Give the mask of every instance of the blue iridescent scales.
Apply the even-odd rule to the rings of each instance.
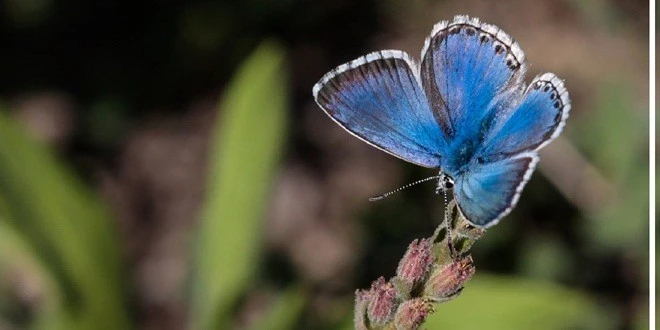
[[[497,223],[512,210],[538,162],[538,152],[561,133],[571,107],[568,93],[562,81],[551,73],[539,74],[527,87],[523,81],[526,69],[525,56],[519,45],[508,35],[497,27],[466,16],[456,16],[452,22],[442,21],[435,25],[423,48],[419,65],[405,52],[394,50],[374,52],[338,67],[326,74],[313,88],[313,95],[319,106],[340,126],[366,143],[404,160],[422,166],[437,169],[454,180],[454,195],[460,212],[470,223],[480,227],[489,227]]]

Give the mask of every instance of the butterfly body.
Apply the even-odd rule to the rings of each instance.
[[[521,191],[533,171],[538,160],[538,150],[560,134],[570,109],[570,102],[562,81],[550,73],[537,76],[528,87],[522,83],[526,67],[524,54],[516,42],[499,28],[465,16],[456,16],[453,22],[444,21],[437,24],[425,42],[419,65],[405,52],[394,50],[374,52],[338,67],[327,74],[314,86],[313,93],[318,104],[331,118],[350,133],[373,146],[404,160],[426,167],[439,169],[442,176],[449,177],[460,212],[474,225],[485,227],[494,225],[516,205]],[[438,188],[445,187],[445,182],[439,181]]]

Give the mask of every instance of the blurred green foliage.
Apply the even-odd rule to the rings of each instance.
[[[265,43],[247,61],[244,67],[240,70],[222,102],[223,116],[218,122],[212,147],[206,204],[198,231],[193,286],[192,315],[193,329],[224,329],[230,326],[233,305],[242,293],[246,291],[249,281],[254,278],[257,269],[263,218],[270,185],[273,181],[281,144],[283,140],[287,105],[286,76],[283,64],[285,51],[277,44]],[[254,124],[263,121],[270,123],[255,130]]]
[[[572,138],[615,188],[618,199],[608,205],[604,205],[595,214],[584,214],[588,218],[583,221],[585,234],[590,236],[588,242],[597,248],[618,249],[634,252],[637,256],[646,256],[648,252],[648,210],[649,193],[648,188],[649,178],[647,157],[638,157],[648,149],[648,124],[642,109],[631,108],[630,104],[635,104],[632,91],[627,84],[619,82],[610,82],[598,87],[596,110],[592,116],[577,119],[570,133],[580,129],[579,134],[571,134]]]
[[[0,112],[0,140],[4,144],[0,149],[0,196],[2,203],[1,230],[6,230],[0,235],[8,238],[2,242],[8,245],[8,251],[16,251],[29,257],[24,259],[33,269],[42,271],[34,273],[21,269],[22,261],[6,251],[0,255],[4,258],[0,263],[8,269],[33,274],[35,278],[21,277],[17,281],[35,281],[20,284],[43,287],[43,292],[37,292],[38,299],[43,299],[46,305],[43,312],[50,315],[47,321],[39,322],[40,326],[67,329],[107,329],[128,328],[129,320],[124,296],[125,288],[122,278],[122,268],[119,257],[119,246],[116,233],[107,210],[93,193],[86,187],[42,145],[27,137],[21,127],[4,112]],[[51,313],[56,309],[61,313]],[[38,320],[45,316],[38,315]]]
[[[613,323],[607,319],[607,310],[600,307],[595,299],[584,294],[547,282],[532,281],[522,278],[496,276],[477,273],[476,277],[467,284],[461,296],[450,303],[437,306],[437,312],[432,315],[425,325],[430,329],[539,329],[609,329]]]
[[[270,310],[259,320],[249,328],[256,330],[265,329],[279,329],[283,330],[290,329],[294,329],[299,322],[301,315],[304,310],[307,300],[304,293],[298,288],[294,287],[282,292],[277,298]]]
[[[41,145],[31,140],[6,113],[0,113],[0,141],[5,141],[5,147],[0,148],[0,191],[2,215],[0,226],[0,273],[18,272],[31,275],[17,281],[36,281],[40,301],[38,314],[29,317],[23,325],[38,329],[130,329],[128,309],[123,293],[126,287],[122,281],[122,271],[118,256],[119,244],[107,211],[97,198]],[[209,181],[206,202],[196,240],[191,308],[191,328],[196,329],[226,329],[231,326],[232,314],[238,299],[245,292],[257,269],[263,214],[280,155],[284,133],[287,104],[286,76],[283,47],[275,43],[266,42],[256,50],[237,74],[220,106],[223,116],[218,120],[209,169]],[[289,329],[296,322],[298,313],[305,304],[301,290],[291,289],[279,295],[271,311],[260,321],[271,329]],[[254,129],[254,122],[269,121],[265,129]],[[12,311],[4,310],[3,315],[11,315]]]

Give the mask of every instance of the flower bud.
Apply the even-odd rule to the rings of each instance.
[[[458,260],[455,260],[449,264],[437,268],[432,274],[426,284],[424,290],[424,296],[428,297],[433,300],[441,302],[449,300],[456,296],[460,291],[465,283],[472,277],[475,272],[475,268],[471,256],[469,256]]]
[[[367,307],[371,297],[371,291],[365,290],[357,290],[355,294],[356,297],[354,314],[354,324],[356,330],[367,330],[369,329],[367,324],[365,314],[366,316]]]
[[[390,322],[398,305],[397,292],[394,286],[390,283],[385,281],[384,277],[381,277],[373,283],[370,292],[370,299],[367,310],[367,315],[371,325],[378,327],[383,326],[389,322]]]
[[[429,300],[421,298],[415,298],[417,299],[408,300],[401,304],[396,313],[394,323],[396,329],[418,329],[425,320],[429,314],[433,313],[433,304]]]
[[[431,265],[434,260],[434,256],[431,250],[432,246],[432,243],[430,239],[425,239],[419,240],[415,239],[409,246],[404,256],[399,263],[397,270],[397,277],[400,283],[405,286],[406,293],[409,293],[413,286],[421,282],[426,277]]]

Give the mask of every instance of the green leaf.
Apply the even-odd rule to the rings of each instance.
[[[248,284],[256,271],[261,239],[261,226],[270,185],[273,180],[284,136],[287,111],[287,77],[284,68],[284,51],[279,45],[267,42],[259,47],[240,69],[230,86],[220,107],[222,114],[216,128],[211,153],[206,203],[197,235],[191,318],[193,329],[226,329],[229,325],[232,307],[240,295],[245,292]]]
[[[3,220],[0,224],[0,309],[2,309],[2,303],[9,304],[13,303],[6,293],[1,290],[17,284],[11,282],[11,277],[16,276],[16,272],[23,275],[22,280],[26,281],[25,285],[32,285],[39,288],[39,306],[32,320],[30,320],[33,329],[67,329],[73,325],[67,323],[69,315],[63,304],[62,296],[56,282],[40,259],[38,254],[29,244],[28,240],[19,232],[14,229],[8,222]],[[0,322],[0,329],[4,328]],[[4,311],[0,310],[0,314]]]
[[[46,148],[28,137],[18,123],[14,122],[5,112],[0,111],[0,195],[2,202],[3,221],[8,221],[24,239],[53,278],[76,327],[81,328],[109,329],[128,328],[128,317],[125,309],[118,248],[116,232],[108,213],[97,198],[66,168],[62,166]]]
[[[460,296],[448,303],[436,305],[436,312],[429,317],[424,327],[430,329],[533,329],[537,330],[548,329],[600,329],[617,328],[612,326],[618,320],[607,320],[607,315],[616,315],[607,311],[594,300],[584,294],[547,282],[532,281],[520,278],[511,278],[478,274],[468,283]]]

